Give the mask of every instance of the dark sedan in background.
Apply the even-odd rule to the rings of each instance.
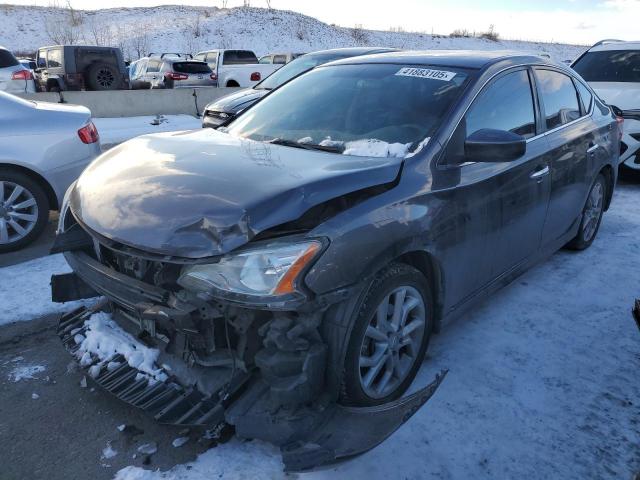
[[[214,101],[206,106],[203,115],[203,127],[216,128],[232,119],[241,111],[252,105],[272,90],[280,86],[295,77],[319,65],[340,59],[373,54],[397,51],[397,49],[387,48],[360,47],[341,48],[310,53],[298,57],[281,68],[251,88],[244,89]]]
[[[105,153],[85,171],[67,195],[54,251],[63,251],[74,273],[52,278],[53,297],[60,301],[99,295],[105,297],[92,309],[75,311],[63,317],[58,331],[72,353],[93,327],[90,318],[100,309],[163,352],[152,380],[127,363],[110,370],[104,358],[82,354],[82,366],[93,370],[97,382],[125,401],[149,411],[165,423],[211,427],[233,426],[238,437],[262,439],[280,445],[287,470],[302,470],[362,452],[381,442],[429,399],[443,378],[402,398],[417,373],[434,331],[559,248],[587,249],[594,240],[616,184],[620,129],[617,119],[576,73],[545,58],[518,53],[444,51],[380,54],[331,62],[293,79],[238,116],[224,131],[210,129],[139,137]]]

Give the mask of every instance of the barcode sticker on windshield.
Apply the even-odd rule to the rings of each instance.
[[[421,68],[408,67],[404,67],[399,70],[395,75],[399,76],[420,77],[418,78],[431,79],[445,81],[450,81],[456,76],[455,72],[437,70]]]

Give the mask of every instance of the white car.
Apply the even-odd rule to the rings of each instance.
[[[624,120],[624,130],[621,142],[621,151],[620,160],[621,164],[636,171],[640,171],[640,41],[632,42],[613,40],[604,40],[597,43],[578,58],[572,65],[573,69],[577,71],[606,103],[621,109]]]
[[[86,107],[65,104],[28,101],[0,91],[0,253],[10,252],[26,246],[37,238],[47,224],[50,210],[58,210],[68,187],[100,152],[99,134],[91,118],[91,113]]]
[[[220,87],[252,87],[260,81],[268,76],[283,65],[281,64],[260,64],[254,52],[247,50],[230,50],[219,49],[200,52],[194,56],[194,60],[203,61],[207,63],[211,69]]]
[[[11,93],[35,93],[35,86],[34,77],[32,71],[20,63],[12,53],[4,47],[0,46],[0,91]]]

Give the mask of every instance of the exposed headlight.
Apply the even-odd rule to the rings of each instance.
[[[281,296],[295,293],[299,275],[321,251],[322,245],[318,240],[298,243],[284,244],[273,244],[258,248],[250,249],[223,257],[218,263],[188,266],[184,268],[178,282],[182,287],[193,291],[213,294],[217,291],[227,292],[257,297],[272,296]]]

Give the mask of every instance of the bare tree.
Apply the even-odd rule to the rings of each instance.
[[[269,9],[273,8],[271,6],[271,0],[266,0],[267,8]]]
[[[141,58],[147,55],[149,51],[149,37],[147,31],[149,30],[148,25],[142,25],[140,31],[144,33],[131,37],[130,40],[132,52],[136,55],[136,58]]]
[[[82,33],[80,27],[84,20],[83,14],[73,9],[68,0],[66,8],[58,6],[57,2],[53,4],[53,9],[58,11],[55,19],[48,18],[45,22],[45,31],[50,41],[57,44],[73,44],[79,41]]]
[[[224,9],[226,9],[228,5],[228,0],[221,0],[223,10]]]
[[[89,38],[85,40],[89,43],[92,43],[98,46],[108,46],[113,44],[113,35],[110,26],[101,23],[96,21],[95,18],[91,18],[91,19],[88,23],[88,33]]]

